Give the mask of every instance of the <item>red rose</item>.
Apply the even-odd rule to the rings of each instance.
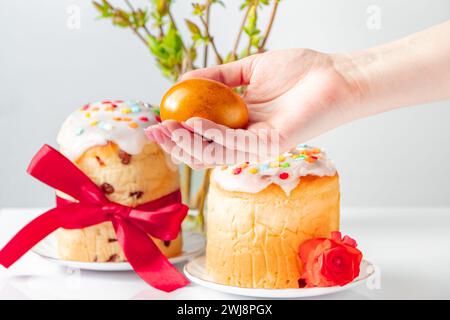
[[[362,253],[356,248],[357,244],[355,240],[347,236],[341,238],[341,232],[332,232],[331,239],[323,238],[317,238],[306,241],[300,247],[299,251],[304,268],[301,278],[305,281],[307,287],[315,287],[342,286],[352,281],[359,275],[360,269],[360,265],[362,258]]]

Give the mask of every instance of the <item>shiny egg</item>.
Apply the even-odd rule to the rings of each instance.
[[[163,97],[160,106],[160,115],[162,120],[174,120],[183,122],[193,117],[198,117],[210,120],[214,122],[234,129],[245,128],[248,122],[248,109],[243,99],[229,87],[219,82],[206,79],[187,79],[176,84],[167,91]]]

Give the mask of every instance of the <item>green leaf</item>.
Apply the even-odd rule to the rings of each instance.
[[[211,0],[211,4],[218,4],[222,6],[222,7],[226,7],[223,1],[219,0]]]
[[[159,59],[163,60],[168,58],[169,56],[168,52],[163,47],[159,41],[154,36],[150,35],[147,40],[148,44],[148,46],[153,55],[154,55]]]
[[[134,19],[135,27],[137,28],[141,28],[145,26],[147,24],[148,20],[148,14],[147,10],[139,9],[138,9],[134,15]]]
[[[102,13],[104,9],[102,8],[104,8],[103,5],[100,4],[94,1],[92,3],[95,9],[101,13]]]
[[[193,45],[189,50],[190,57],[191,61],[195,61],[197,57],[197,51],[195,47]]]
[[[204,14],[206,7],[207,6],[198,3],[194,3],[192,4],[193,10],[192,14],[197,16],[201,15],[200,16],[204,15]]]
[[[162,17],[168,14],[170,5],[170,1],[166,0],[155,0],[155,6],[158,13],[161,17]]]
[[[116,9],[113,15],[112,20],[113,24],[122,27],[128,27],[132,25],[131,17],[130,16],[127,12],[121,9]]]
[[[248,56],[247,51],[247,49],[244,49],[240,52],[239,57],[240,59]]]
[[[92,2],[94,7],[100,14],[99,18],[108,18],[112,16],[113,14],[113,12],[111,8],[108,4],[104,2],[101,4],[97,2],[94,1]]]
[[[235,60],[233,56],[233,53],[231,52],[229,52],[226,56],[223,62],[226,63],[231,62]]]
[[[171,54],[173,54],[181,50],[182,50],[182,41],[180,36],[179,35],[177,30],[172,26],[171,26],[162,41],[162,44],[165,50],[169,52]]]
[[[256,48],[258,48],[259,44],[261,40],[261,37],[259,36],[254,36],[250,39],[252,40],[250,41],[252,46]]]
[[[189,30],[193,36],[196,35],[201,35],[201,31],[199,27],[193,22],[187,19],[185,19],[185,22]]]

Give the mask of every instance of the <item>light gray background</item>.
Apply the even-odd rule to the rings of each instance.
[[[170,83],[161,76],[148,52],[130,31],[113,27],[109,22],[95,20],[96,14],[88,0],[44,0],[36,1],[14,0],[0,0],[0,207],[17,206],[39,206],[50,205],[53,199],[51,190],[25,174],[25,169],[32,156],[44,142],[55,145],[55,136],[62,121],[71,111],[87,102],[102,99],[142,99],[156,104]],[[345,126],[317,138],[313,143],[325,148],[336,163],[341,174],[343,204],[349,206],[450,206],[449,180],[450,176],[450,101],[424,106],[408,108],[362,120]],[[352,51],[383,43],[450,19],[450,0],[373,0],[284,0],[280,6],[280,10],[270,41],[270,48],[308,47],[324,51]],[[214,10],[212,32],[217,37],[219,48],[229,48],[234,37],[240,18],[237,8],[240,0],[225,0],[228,8]],[[366,27],[367,15],[366,10],[370,4],[381,7],[381,30],[370,30]],[[66,11],[69,5],[78,5],[81,9],[81,30],[69,30],[66,25],[68,15]],[[190,1],[178,0],[174,14],[179,20],[190,11]]]

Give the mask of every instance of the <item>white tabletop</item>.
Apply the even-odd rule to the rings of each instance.
[[[377,266],[378,275],[373,281],[360,287],[336,294],[320,297],[324,299],[450,299],[450,208],[433,209],[421,208],[399,208],[361,209],[342,209],[342,232],[356,239],[366,258]],[[69,269],[51,263],[30,252],[8,270],[0,266],[0,299],[246,299],[242,297],[217,292],[195,285],[190,285],[171,293],[165,293],[150,287],[132,272],[98,272]],[[0,246],[4,245],[17,231],[31,219],[43,211],[36,209],[1,209],[0,214]]]

